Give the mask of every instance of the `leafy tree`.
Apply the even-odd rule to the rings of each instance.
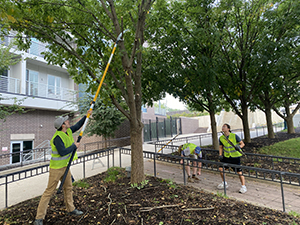
[[[223,108],[223,104],[218,87],[216,80],[217,67],[215,58],[218,57],[219,47],[218,33],[214,27],[218,22],[214,12],[214,1],[210,0],[203,0],[199,1],[191,0],[181,1],[170,2],[163,4],[156,4],[152,14],[151,29],[152,33],[149,33],[149,48],[147,60],[145,67],[146,76],[147,80],[146,85],[151,84],[151,87],[156,86],[155,90],[165,91],[178,98],[194,110],[202,112],[207,111],[210,115],[214,148],[218,149],[219,146],[216,125],[215,114]],[[161,78],[157,79],[158,75]]]
[[[85,131],[88,136],[96,135],[103,136],[106,141],[110,137],[114,137],[115,132],[125,119],[124,115],[110,102],[106,102],[101,100],[101,98],[97,98],[93,111],[93,115],[90,119],[89,123]],[[79,99],[79,112],[84,116],[90,107],[90,103],[93,98],[90,94],[86,93]]]
[[[125,0],[102,0],[98,1],[94,0],[85,1],[79,0],[32,0],[24,1],[20,0],[12,1],[0,0],[0,16],[9,24],[8,28],[18,31],[18,44],[24,49],[28,49],[30,45],[30,39],[24,40],[23,36],[34,37],[40,41],[48,43],[49,51],[45,52],[45,59],[50,63],[67,67],[70,74],[76,83],[90,83],[94,86],[90,89],[95,91],[111,54],[112,40],[116,41],[118,35],[125,29],[128,31],[124,33],[124,41],[120,41],[114,57],[109,68],[104,87],[107,91],[112,102],[125,117],[130,121],[131,147],[132,152],[131,157],[131,183],[141,183],[144,179],[144,172],[142,138],[143,125],[141,121],[142,92],[141,83],[142,53],[145,40],[144,35],[146,17],[151,15],[150,10],[154,0],[135,1]],[[128,108],[124,108],[120,103],[125,101]]]
[[[255,65],[260,65],[255,68],[254,72],[265,77],[265,81],[261,86],[261,91],[259,91],[254,99],[254,104],[260,109],[265,112],[269,138],[273,138],[275,137],[272,124],[271,109],[274,108],[278,115],[288,121],[288,133],[294,132],[293,122],[292,118],[295,113],[290,113],[289,106],[290,104],[297,103],[300,91],[297,82],[299,79],[299,62],[298,58],[299,46],[299,18],[300,14],[299,7],[299,1],[284,1],[277,5],[270,4],[265,10],[262,17],[263,25],[264,28],[260,35],[260,40],[259,44],[255,50],[256,54],[253,56],[256,61]],[[287,112],[286,118],[283,113],[278,108],[283,105]]]

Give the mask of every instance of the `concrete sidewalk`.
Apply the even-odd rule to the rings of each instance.
[[[258,205],[267,207],[283,211],[283,208],[281,190],[280,184],[272,182],[264,181],[246,177],[246,184],[248,191],[244,194],[237,193],[240,188],[240,182],[237,175],[227,175],[226,179],[229,185],[227,192],[228,197]],[[49,174],[45,173],[37,176],[12,183],[8,185],[8,206],[11,206],[23,201],[42,195],[42,194],[46,188]],[[197,188],[206,190],[206,191],[214,193],[223,193],[223,190],[217,190],[217,185],[221,182],[221,178],[218,172],[202,170],[202,174],[199,178],[202,180],[198,183],[187,183],[187,185],[191,185]],[[182,166],[157,161],[156,169],[158,177],[165,179],[170,179],[177,183],[183,184],[183,179]],[[300,213],[300,187],[288,185],[284,185],[284,194],[286,212],[293,211]],[[101,173],[107,170],[107,157],[86,162],[85,176],[88,177]],[[78,180],[83,178],[83,164],[78,164],[71,167],[71,171],[75,179]],[[154,175],[154,164],[152,160],[144,159],[144,170],[145,174]],[[0,187],[0,209],[5,208],[5,184]],[[131,166],[131,155],[122,155],[122,167]],[[119,166],[119,151],[115,149],[114,166]],[[154,145],[143,144],[144,151],[154,151]],[[109,163],[110,167],[113,166],[112,157],[109,157]],[[18,168],[22,170],[23,168]]]
[[[283,207],[281,190],[281,186],[277,183],[250,178],[245,177],[248,191],[244,194],[238,192],[241,186],[238,175],[231,174],[227,174],[226,179],[229,186],[226,192],[227,196],[234,199],[265,207],[266,207],[282,211]],[[188,183],[186,184],[210,192],[217,194],[218,193],[224,193],[224,190],[218,190],[216,186],[222,182],[219,172],[203,170],[200,177],[199,175],[200,181],[196,183]],[[157,177],[165,179],[170,179],[177,183],[184,184],[182,166],[163,162],[157,162],[156,167]],[[284,185],[284,194],[285,208],[286,212],[293,211],[300,214],[300,187],[288,185]],[[145,164],[145,174],[153,175],[154,171],[153,160],[148,160]]]

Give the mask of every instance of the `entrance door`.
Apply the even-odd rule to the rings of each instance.
[[[21,149],[23,149],[23,142],[21,141],[17,142],[11,142],[11,151],[12,155],[11,160],[12,165],[13,163],[17,163],[21,161],[20,160]]]
[[[11,160],[11,164],[16,163],[23,161],[32,160],[32,155],[30,152],[33,146],[33,141],[14,141],[12,142],[11,143],[11,154],[12,152]],[[22,157],[23,155],[23,159]]]

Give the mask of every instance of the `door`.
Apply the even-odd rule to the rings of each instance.
[[[33,141],[14,141],[12,142],[11,143],[11,164],[16,163],[20,163],[18,162],[32,160],[32,155],[33,153],[31,151],[33,147]]]
[[[11,142],[11,164],[20,162],[21,157],[20,154],[21,154],[21,150],[23,147],[23,142],[21,141],[14,141],[16,142]]]

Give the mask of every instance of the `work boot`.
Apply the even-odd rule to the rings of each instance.
[[[43,225],[43,219],[36,219],[33,224],[36,225]]]
[[[69,215],[81,215],[84,213],[82,211],[75,209],[71,212],[69,212]]]
[[[201,180],[195,175],[194,175],[191,177],[195,180]]]
[[[194,183],[194,180],[190,177],[188,177],[188,182],[193,183]]]

